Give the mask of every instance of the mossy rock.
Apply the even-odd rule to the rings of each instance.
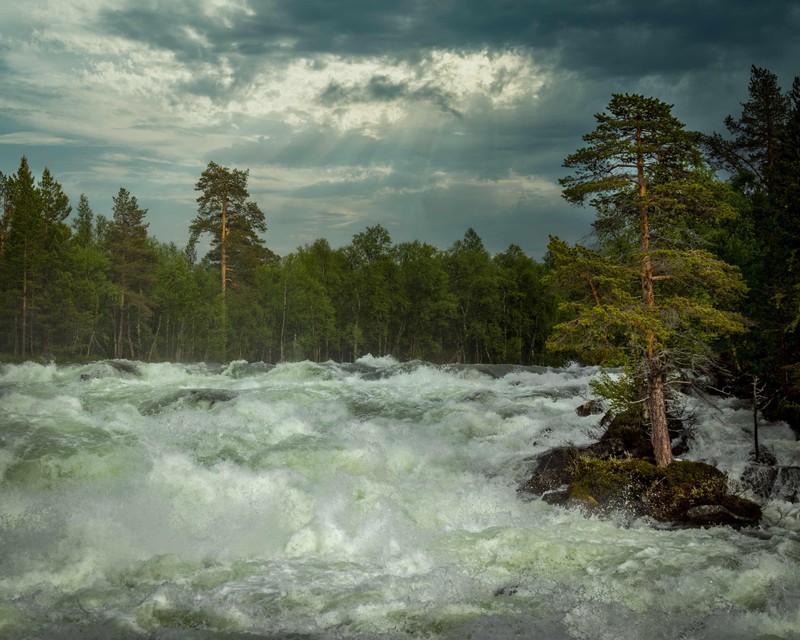
[[[653,450],[649,435],[641,420],[640,412],[632,411],[627,411],[614,416],[608,424],[607,429],[600,439],[597,445],[609,447],[617,455],[627,455],[637,458],[653,458]]]
[[[632,458],[619,459],[609,458],[603,459],[584,453],[576,456],[569,468],[571,482],[564,496],[564,504],[578,504],[593,513],[604,514],[623,509],[635,516],[648,516],[658,521],[673,523],[680,526],[700,526],[721,525],[744,526],[757,524],[761,517],[761,509],[757,504],[728,493],[726,475],[713,466],[700,462],[676,461],[664,468],[658,467],[648,460]]]
[[[652,484],[643,497],[649,514],[661,521],[686,521],[686,513],[696,506],[720,504],[728,494],[726,475],[712,466],[701,462],[675,461],[663,470],[664,474],[663,481]]]
[[[590,448],[605,450],[611,455],[618,457],[624,456],[654,460],[653,448],[648,429],[645,425],[640,411],[633,409],[615,415],[609,419],[605,417],[601,425],[607,425],[606,430],[595,445]],[[673,455],[681,455],[687,451],[689,435],[685,426],[679,419],[670,418],[668,426],[671,440],[676,443],[672,448]]]
[[[576,456],[570,469],[572,480],[568,493],[570,499],[584,501],[594,507],[609,508],[624,506],[634,507],[639,501],[639,497],[645,489],[658,480],[660,474],[658,468],[648,461],[634,458],[622,459],[601,459],[588,455]]]
[[[572,446],[555,448],[537,456],[529,479],[520,486],[519,492],[540,496],[548,503],[567,506],[579,506],[592,513],[604,515],[621,510],[635,517],[647,516],[659,521],[686,527],[720,525],[744,526],[757,525],[761,517],[761,509],[756,503],[728,494],[727,475],[710,465],[700,462],[676,460],[667,467],[657,467],[654,462],[650,439],[636,410],[616,415],[608,424],[607,429],[598,442],[580,448]]]

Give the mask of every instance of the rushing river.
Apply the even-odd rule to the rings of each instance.
[[[664,530],[630,519],[600,520],[517,495],[516,488],[527,474],[526,458],[558,444],[588,442],[597,432],[598,416],[579,417],[574,410],[589,397],[588,382],[597,371],[588,368],[442,367],[367,357],[350,365],[301,363],[272,366],[236,362],[227,366],[121,363],[60,366],[31,364],[0,366],[0,638],[149,639],[366,638],[705,639],[800,638],[800,508],[779,498],[767,502],[761,530]],[[687,458],[712,460],[736,482],[747,461],[752,416],[743,404],[724,399],[716,408],[696,406],[696,434]],[[784,465],[800,465],[800,445],[786,425],[764,423],[760,439]]]

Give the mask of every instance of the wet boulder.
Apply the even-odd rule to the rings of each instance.
[[[720,525],[739,527],[757,525],[761,517],[761,509],[757,503],[729,494],[727,476],[714,466],[701,462],[676,460],[667,467],[656,467],[652,455],[652,448],[642,425],[630,414],[615,417],[598,441],[583,447],[557,447],[532,458],[530,477],[518,487],[521,493],[542,498],[547,503],[579,508],[593,515],[606,516],[621,512],[633,517],[645,517],[677,527],[694,527]],[[797,478],[800,487],[800,473]]]
[[[141,373],[137,363],[127,360],[119,359],[99,361],[92,366],[89,372],[82,373],[79,379],[83,382],[97,379],[113,377],[140,377]]]
[[[592,415],[596,415],[605,413],[605,409],[602,401],[596,399],[592,399],[578,406],[575,411],[578,416],[585,417]]]
[[[141,410],[143,415],[154,415],[160,413],[168,408],[176,409],[189,407],[207,409],[218,403],[230,401],[239,395],[235,392],[223,389],[182,389],[157,400],[146,404]]]
[[[757,461],[755,454],[751,451],[750,461],[745,468],[741,477],[741,482],[744,488],[763,500],[773,499],[796,503],[800,501],[800,467],[789,465],[780,465],[777,458],[773,452],[762,447],[759,452]]]
[[[738,527],[757,525],[761,517],[761,508],[754,502],[729,494],[726,475],[707,463],[688,461],[675,461],[667,467],[658,467],[650,461],[636,458],[599,458],[588,450],[559,453],[542,457],[533,475],[519,490],[540,496],[547,502],[568,507],[576,506],[593,515],[605,516],[622,511],[633,517],[648,517],[656,521],[680,527],[723,525]]]
[[[686,511],[683,523],[689,526],[706,528],[704,527],[726,525],[737,527],[756,525],[760,519],[760,511],[750,513],[752,509],[739,510],[738,513],[720,504],[712,505],[701,505],[691,508]]]
[[[571,480],[570,467],[579,451],[574,447],[563,446],[551,449],[532,459],[533,465],[531,474],[528,480],[520,486],[519,491],[536,496],[541,496],[550,492],[558,490],[569,484]]]

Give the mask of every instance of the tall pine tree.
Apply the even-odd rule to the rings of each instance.
[[[42,259],[44,230],[41,214],[40,196],[26,158],[22,156],[17,172],[5,181],[5,210],[3,216],[4,237],[2,259],[2,284],[4,309],[7,325],[5,335],[11,338],[7,347],[16,355],[24,358],[30,355],[33,349],[33,323],[35,315],[35,305],[38,301],[38,286],[40,282],[40,267]]]
[[[139,206],[137,198],[121,187],[114,198],[113,215],[107,229],[107,243],[110,259],[111,279],[116,287],[116,299],[113,309],[114,325],[113,354],[115,358],[122,358],[126,351],[133,359],[143,357],[145,347],[142,337],[143,323],[149,315],[150,307],[148,290],[152,283],[155,261],[155,253],[147,234],[148,223],[144,221],[147,211]]]
[[[206,233],[211,235],[211,251],[208,257],[219,266],[221,291],[224,297],[231,279],[230,253],[237,251],[245,252],[249,246],[263,244],[256,234],[266,231],[265,216],[254,202],[248,200],[249,194],[247,186],[249,171],[224,167],[214,162],[209,162],[195,186],[195,190],[201,192],[197,199],[198,213],[192,222],[190,228],[190,246],[194,247],[200,235]]]
[[[571,349],[591,331],[619,344],[632,360],[645,390],[643,401],[657,465],[666,466],[673,460],[667,423],[668,383],[676,369],[691,368],[710,354],[709,344],[715,337],[743,329],[743,322],[737,314],[719,309],[744,294],[744,286],[736,271],[706,251],[691,247],[690,220],[695,217],[713,218],[732,214],[720,189],[704,169],[699,134],[689,132],[671,112],[671,105],[640,95],[614,94],[605,112],[596,115],[597,127],[583,138],[587,145],[567,157],[563,165],[575,173],[561,180],[564,199],[575,204],[591,204],[597,211],[596,229],[602,237],[613,238],[622,269],[613,269],[587,261],[588,273],[580,276],[593,294],[572,308],[575,318],[558,326],[550,343],[554,348]],[[616,293],[604,299],[598,291],[601,276],[609,280],[608,289]],[[560,269],[574,269],[568,262],[556,265],[556,278]]]
[[[731,136],[728,140],[717,135],[713,138],[716,150],[725,167],[735,175],[742,184],[751,184],[753,189],[769,191],[779,141],[789,110],[789,100],[779,86],[777,76],[769,70],[752,65],[749,87],[749,99],[742,103],[742,113],[737,119],[730,115],[723,120]]]
[[[40,267],[40,286],[39,323],[41,330],[41,349],[47,353],[53,353],[54,347],[65,344],[65,333],[72,321],[70,292],[72,283],[69,247],[70,229],[64,222],[72,210],[67,196],[59,183],[55,180],[46,166],[38,185],[41,211],[43,252]]]

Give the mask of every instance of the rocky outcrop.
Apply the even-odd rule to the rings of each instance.
[[[578,406],[576,410],[577,415],[584,417],[591,415],[597,415],[605,413],[605,409],[603,403],[597,399],[592,399]]]
[[[727,476],[713,466],[700,462],[676,460],[667,467],[659,468],[654,463],[644,429],[626,417],[612,421],[608,429],[597,442],[585,447],[561,447],[550,450],[533,459],[531,475],[519,488],[521,494],[540,497],[548,503],[580,508],[588,513],[604,516],[623,511],[635,517],[649,517],[656,521],[682,527],[702,527],[720,525],[739,527],[757,525],[761,517],[761,510],[758,504],[729,493]]]

